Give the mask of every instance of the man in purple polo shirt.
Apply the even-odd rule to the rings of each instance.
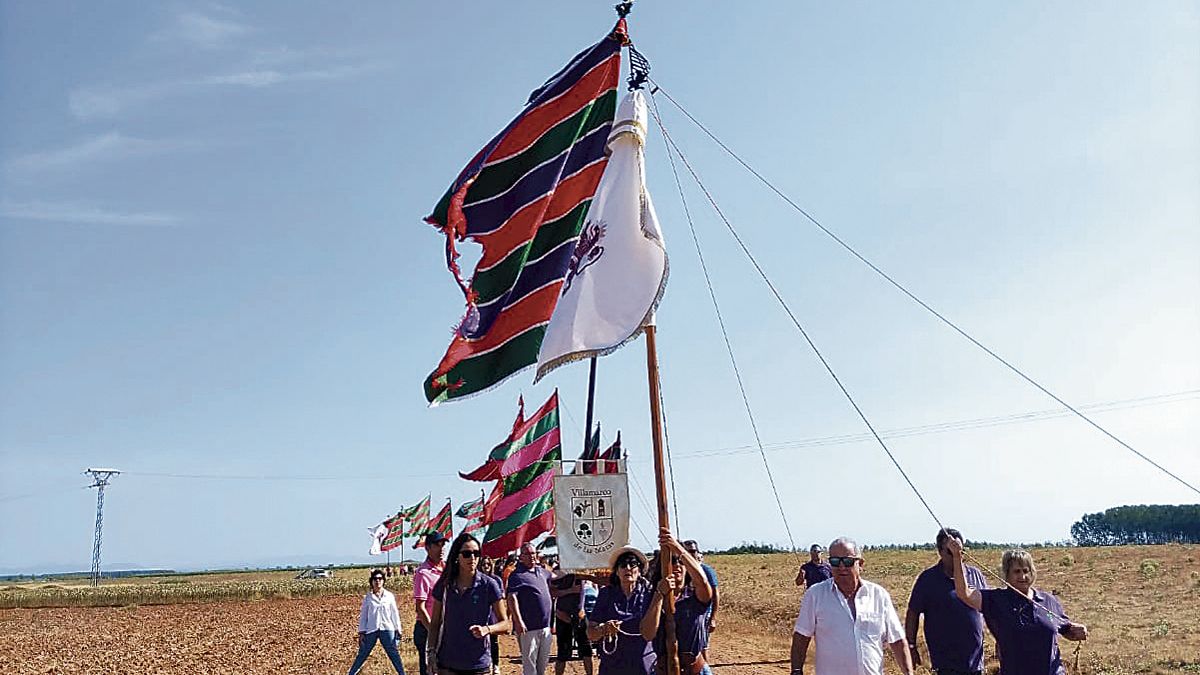
[[[549,584],[552,573],[538,562],[538,557],[534,544],[527,542],[521,546],[518,564],[507,580],[507,598],[514,632],[517,636],[522,656],[523,675],[545,675],[550,655],[550,628],[552,616],[552,602]]]
[[[802,582],[807,588],[832,577],[833,573],[831,567],[822,561],[820,554],[824,550],[821,545],[814,543],[810,548],[810,560],[802,565],[795,579],[795,585],[800,586]]]
[[[983,671],[983,619],[980,613],[957,598],[954,587],[954,557],[946,543],[951,538],[963,543],[963,537],[957,529],[947,528],[939,531],[936,540],[939,562],[921,573],[915,582],[906,611],[905,631],[914,662],[920,665],[920,657],[917,647],[917,633],[921,618],[924,614],[924,632],[932,670],[940,675],[980,675]],[[964,566],[967,584],[976,589],[987,589],[987,583],[981,571],[973,566]]]

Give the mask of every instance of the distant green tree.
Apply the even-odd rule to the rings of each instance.
[[[1188,505],[1129,505],[1110,508],[1101,513],[1086,514],[1071,527],[1071,534],[1076,543],[1082,546],[1101,546],[1135,544],[1200,543],[1200,504]]]

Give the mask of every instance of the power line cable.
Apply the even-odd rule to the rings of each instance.
[[[1050,409],[997,416],[890,429],[881,431],[881,435],[886,439],[911,437],[1040,421],[1073,416],[1067,409]],[[1100,402],[1077,407],[1081,409],[1105,412],[1182,402],[1196,399],[1200,389],[1115,401]],[[799,449],[848,444],[871,440],[870,433],[854,433],[810,438],[764,444],[766,450],[774,452],[790,449]],[[742,445],[694,451],[681,454],[680,457],[712,457],[750,453],[756,450],[755,445]]]
[[[1200,489],[1136,449],[1115,435],[982,343],[885,272],[801,207],[721,141],[656,82],[651,78],[651,84],[667,98],[676,108],[728,154],[783,200],[844,249],[897,289],[940,321],[1034,387],[1115,442],[1199,495]]]
[[[897,470],[942,532],[945,527],[928,502],[907,474],[890,449],[836,373],[772,282],[719,207],[715,200],[698,175],[664,127],[660,119],[655,118],[661,131],[715,211],[749,260],[833,380]],[[1048,613],[1068,621],[1061,613],[1052,610],[1036,600],[1020,594],[1033,604],[1043,609]],[[982,568],[981,563],[964,550],[964,557]],[[1010,586],[1005,579],[999,579],[1006,587]]]

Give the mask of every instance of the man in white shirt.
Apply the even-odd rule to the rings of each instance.
[[[861,578],[864,561],[857,543],[849,538],[838,538],[829,545],[829,563],[833,570],[833,577],[809,587],[803,597],[792,638],[791,655],[792,675],[803,675],[809,642],[815,640],[815,675],[883,675],[883,647],[887,645],[904,675],[913,675],[914,671],[901,623],[888,592],[879,585]]]
[[[399,613],[394,594],[384,588],[385,576],[383,570],[375,569],[370,574],[370,591],[364,596],[360,610],[358,626],[358,653],[349,671],[349,675],[356,675],[365,663],[376,642],[382,645],[396,672],[400,675],[405,675],[397,646],[401,633],[401,626]]]

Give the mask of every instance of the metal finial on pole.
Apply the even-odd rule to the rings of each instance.
[[[90,487],[97,488],[97,503],[90,584],[94,586],[99,584],[101,573],[101,555],[104,494],[105,488],[109,483],[111,477],[120,474],[119,470],[103,468],[88,468],[83,473],[91,475],[94,482]]]

